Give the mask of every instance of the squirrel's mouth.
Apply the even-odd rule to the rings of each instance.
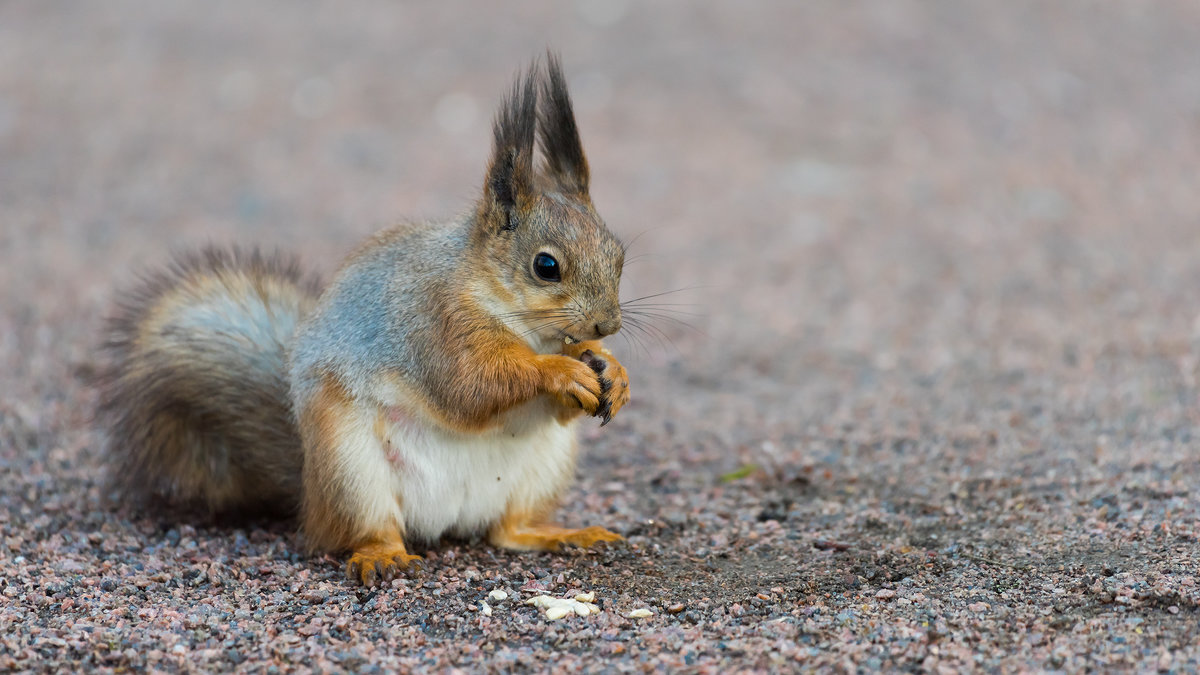
[[[568,345],[574,344],[579,341],[567,334],[564,334],[563,339],[564,343]]]

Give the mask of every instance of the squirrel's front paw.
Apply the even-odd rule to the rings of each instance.
[[[541,369],[544,389],[558,400],[560,404],[567,408],[580,408],[589,415],[594,415],[599,407],[603,389],[598,374],[589,366],[581,361],[560,355],[546,355],[542,357]]]
[[[580,354],[580,361],[588,365],[598,376],[601,387],[600,403],[594,415],[603,419],[601,426],[605,426],[630,399],[629,379],[626,369],[605,349],[600,355],[589,349]]]

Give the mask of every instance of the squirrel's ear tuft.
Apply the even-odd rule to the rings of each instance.
[[[537,64],[535,63],[514,83],[512,91],[502,102],[493,124],[494,146],[485,181],[483,211],[488,221],[497,221],[501,230],[512,229],[516,227],[518,211],[530,204],[535,190],[533,164],[534,142],[537,113]]]
[[[545,161],[544,172],[563,192],[584,196],[588,194],[589,180],[589,170],[580,139],[566,82],[559,59],[553,52],[547,52],[547,78],[542,81],[541,99],[538,114],[538,138]]]

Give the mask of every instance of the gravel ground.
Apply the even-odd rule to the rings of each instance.
[[[0,670],[545,670],[715,672],[786,669],[966,671],[1200,670],[1200,222],[1200,5],[1186,0],[1118,3],[961,0],[858,3],[437,3],[39,2],[0,5]],[[587,427],[579,478],[559,514],[570,525],[604,524],[626,535],[627,545],[562,555],[505,553],[474,542],[445,542],[428,550],[429,572],[368,591],[344,582],[337,558],[303,556],[291,523],[210,523],[195,515],[109,506],[89,408],[100,320],[115,290],[172,248],[236,241],[295,251],[322,273],[368,233],[396,219],[444,216],[466,207],[481,181],[491,111],[516,70],[549,44],[561,50],[575,93],[599,209],[642,257],[627,272],[627,296],[672,290],[692,329],[663,320],[660,337],[616,344],[630,368],[635,400],[608,428]],[[602,613],[553,621],[518,601],[544,590],[562,598],[593,590]]]

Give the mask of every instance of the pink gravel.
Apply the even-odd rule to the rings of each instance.
[[[1146,3],[930,1],[851,3],[579,2],[565,3],[189,3],[118,0],[102,3],[0,3],[0,671],[695,671],[1200,671],[1200,189],[1200,5],[1180,0]],[[481,182],[491,110],[517,70],[549,44],[560,50],[575,93],[598,209],[639,255],[624,279],[629,298],[666,290],[691,329],[663,319],[658,334],[615,343],[631,372],[634,400],[610,426],[585,432],[586,455],[559,515],[571,525],[603,524],[627,536],[626,545],[562,555],[501,553],[477,542],[445,542],[428,550],[429,572],[370,591],[346,583],[338,558],[304,556],[291,523],[212,523],[192,514],[111,506],[89,408],[100,320],[116,289],[175,247],[237,242],[294,251],[323,273],[368,233],[399,218],[443,217],[466,207]],[[538,591],[565,596],[593,590],[603,613],[552,621],[519,601]],[[485,616],[480,605],[494,588],[510,594]]]

